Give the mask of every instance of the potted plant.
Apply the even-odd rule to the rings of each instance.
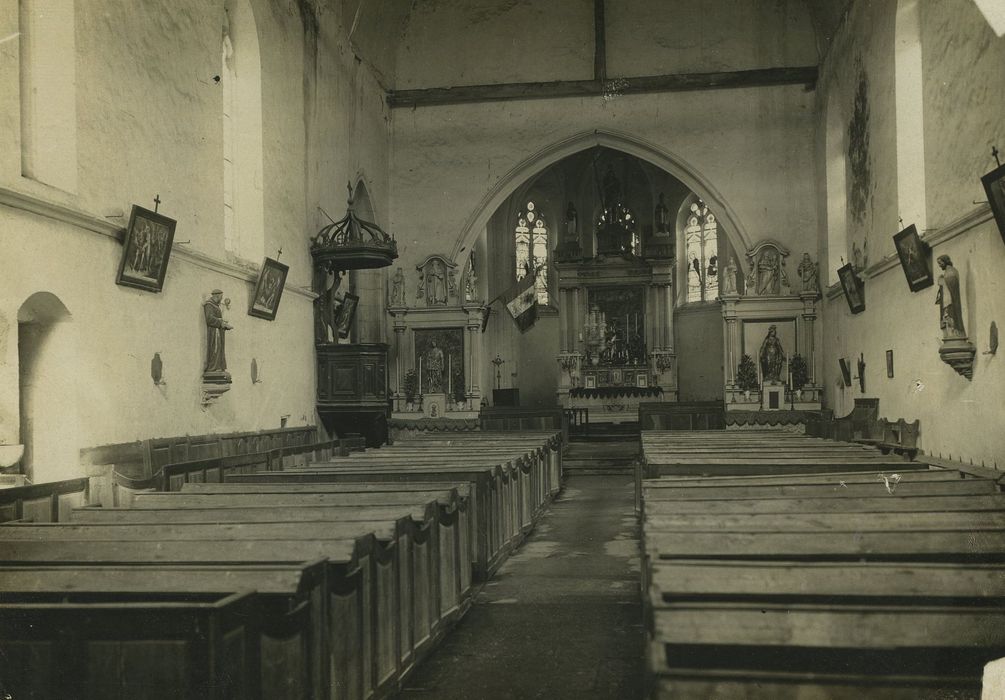
[[[413,410],[413,404],[416,398],[417,380],[417,376],[415,370],[409,370],[405,373],[402,385],[402,389],[405,395],[407,410],[409,411]]]
[[[790,361],[790,370],[791,374],[792,388],[796,393],[797,398],[802,399],[802,388],[805,386],[808,379],[808,367],[806,361],[798,354],[794,354]]]
[[[745,399],[749,400],[751,390],[756,389],[758,385],[757,374],[753,359],[745,353],[741,358],[737,371],[736,382],[739,388],[743,390]]]

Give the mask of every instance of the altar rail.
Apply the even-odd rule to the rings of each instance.
[[[561,430],[563,444],[568,444],[569,430],[569,424],[568,417],[560,406],[536,408],[506,407],[483,407],[479,415],[480,429],[484,431],[494,431]]]
[[[721,401],[711,401],[707,402],[678,402],[640,403],[639,409],[640,430],[724,430],[726,426],[725,406]]]

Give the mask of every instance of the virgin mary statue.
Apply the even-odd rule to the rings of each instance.
[[[780,343],[777,337],[777,330],[775,325],[770,325],[767,335],[761,346],[759,356],[762,370],[763,382],[772,381],[777,382],[781,381],[781,374],[784,357],[784,352]]]

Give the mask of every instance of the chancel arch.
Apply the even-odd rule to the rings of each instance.
[[[59,298],[50,292],[37,292],[24,301],[17,312],[20,440],[25,447],[20,467],[30,481],[37,484],[73,477],[79,459],[77,452],[77,407],[76,392],[78,367],[76,330],[71,313]]]

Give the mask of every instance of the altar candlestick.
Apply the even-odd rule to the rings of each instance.
[[[452,395],[451,388],[452,377],[451,376],[451,357],[452,356],[448,355],[448,393],[447,391],[448,396]]]
[[[419,394],[422,395],[422,359],[420,355],[418,366],[419,382]]]

